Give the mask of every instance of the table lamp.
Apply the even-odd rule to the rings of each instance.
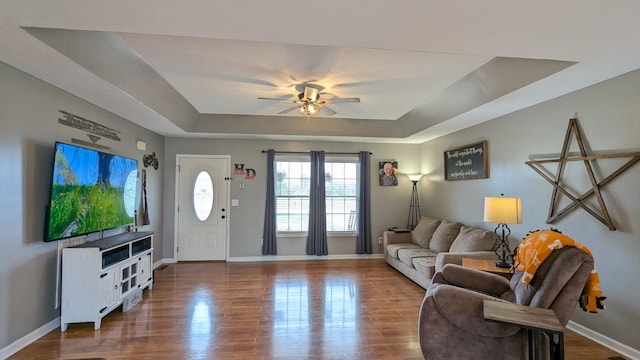
[[[495,266],[505,268],[510,268],[513,263],[513,256],[508,244],[508,238],[511,232],[507,224],[522,224],[522,207],[520,198],[505,198],[502,193],[500,197],[485,197],[484,208],[484,221],[487,222],[499,223],[494,231],[500,242],[494,251],[498,257],[499,261],[495,262]]]

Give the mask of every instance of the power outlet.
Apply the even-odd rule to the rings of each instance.
[[[383,243],[383,237],[381,236],[379,237],[378,238],[378,243],[381,244]]]

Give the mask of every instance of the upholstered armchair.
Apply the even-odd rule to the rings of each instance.
[[[523,272],[516,271],[510,281],[501,276],[452,264],[445,265],[442,270],[434,275],[432,283],[427,289],[421,308],[419,318],[419,338],[423,356],[428,359],[526,359],[528,355],[528,341],[526,329],[513,325],[487,321],[483,316],[483,300],[488,299],[508,302],[534,307],[552,309],[562,325],[566,326],[578,302],[594,264],[593,258],[583,251],[574,247],[566,247],[553,252],[541,264],[529,284],[524,284],[522,280]],[[542,335],[536,341],[538,349],[533,349],[538,358],[547,358],[549,353],[547,336]]]

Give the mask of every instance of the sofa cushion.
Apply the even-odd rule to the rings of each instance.
[[[435,273],[435,257],[420,257],[412,259],[413,265],[420,274],[427,277],[427,278],[431,279]]]
[[[458,235],[451,246],[449,252],[468,252],[493,250],[497,238],[494,232],[476,227],[463,225]]]
[[[412,243],[397,243],[395,244],[388,244],[386,250],[388,255],[397,259],[398,257],[398,251],[401,249],[423,249],[420,246]]]
[[[429,244],[429,249],[430,249],[436,252],[444,252],[449,251],[451,245],[456,238],[460,230],[462,224],[455,222],[450,222],[446,220],[442,220],[437,228],[434,233]]]
[[[434,252],[428,249],[421,248],[415,249],[410,249],[406,248],[398,250],[398,259],[405,264],[409,266],[413,267],[412,261],[414,258],[427,257],[435,257],[436,255]]]
[[[429,248],[429,244],[433,234],[436,229],[442,221],[423,217],[412,232],[411,235],[411,242],[420,246],[424,248]]]

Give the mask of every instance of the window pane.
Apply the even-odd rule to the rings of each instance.
[[[325,164],[325,168],[327,175],[325,184],[327,216],[327,231],[350,232],[355,231],[356,211],[357,175],[357,162],[342,162],[334,161]]]
[[[276,223],[277,231],[286,232],[303,232],[307,230],[308,224],[309,202],[310,162],[306,161],[276,161]]]
[[[328,217],[327,222],[327,230],[330,231],[346,231],[345,217],[335,214],[328,214],[327,217]]]
[[[208,172],[202,171],[195,177],[193,192],[193,204],[196,216],[201,221],[205,221],[210,216],[213,206],[213,186],[212,179]]]

